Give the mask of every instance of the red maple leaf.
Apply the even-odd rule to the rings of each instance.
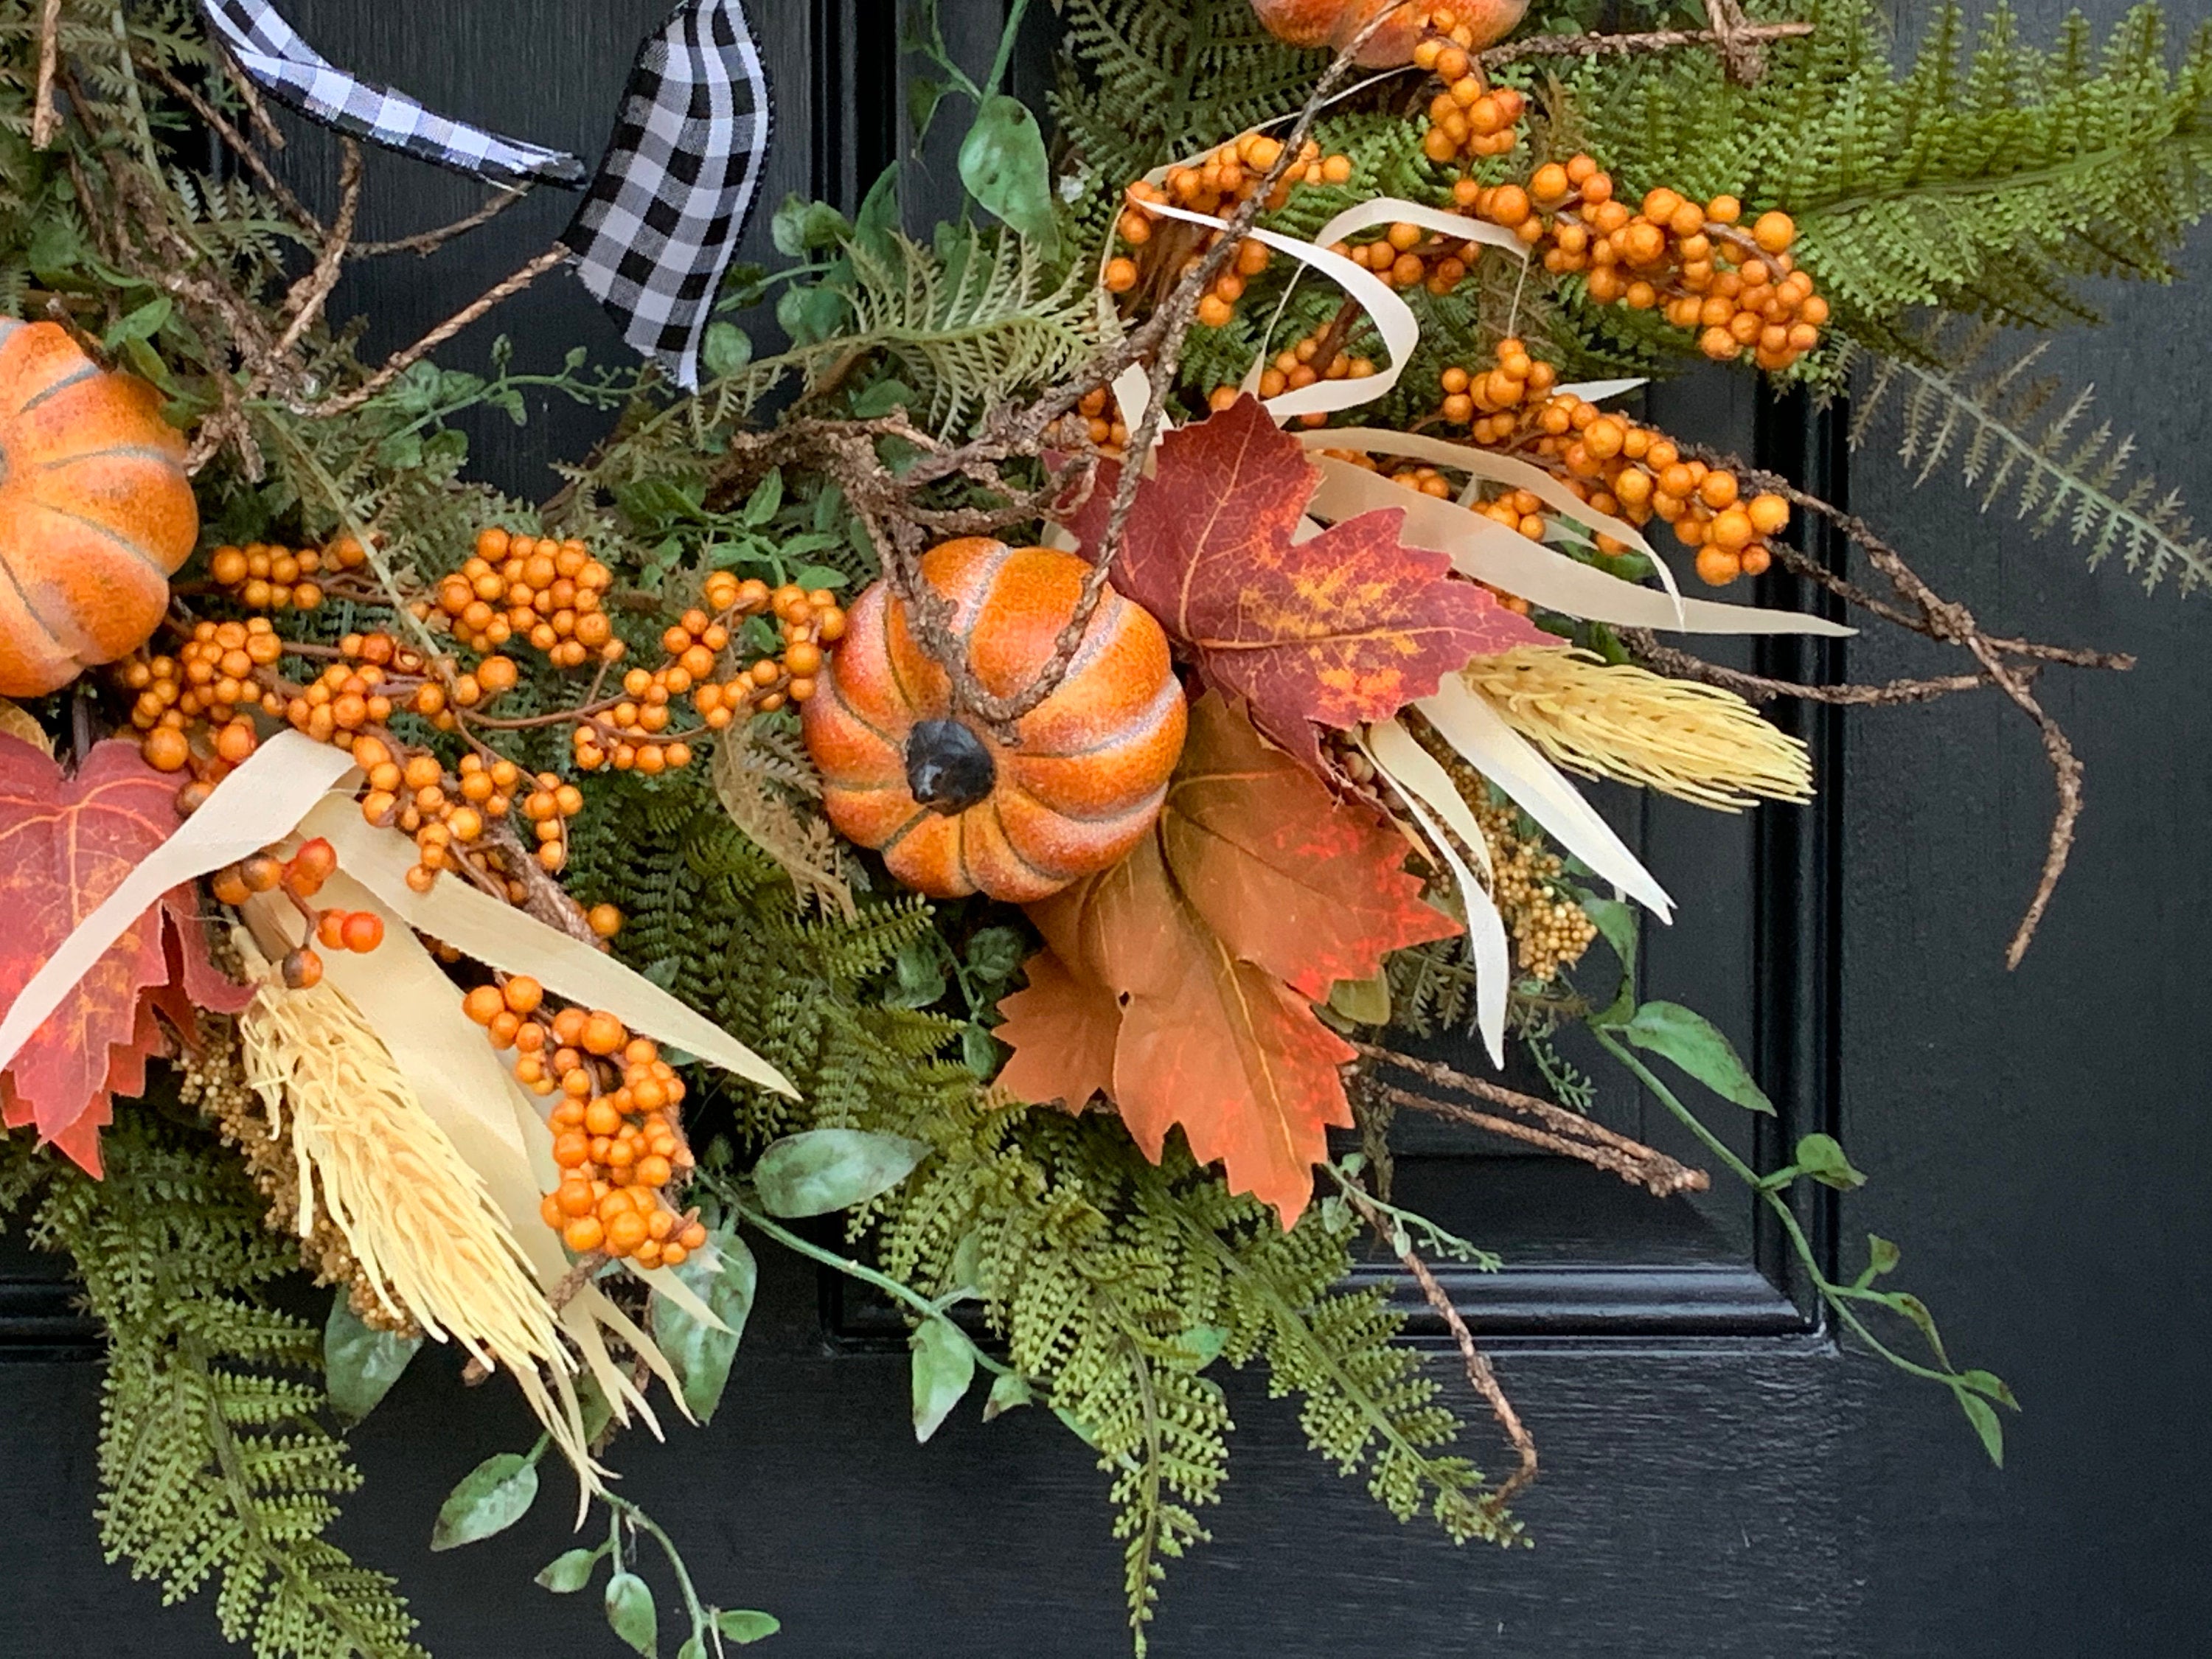
[[[175,889],[133,922],[23,1045],[0,1080],[0,1120],[10,1127],[28,1124],[88,1170],[97,1174],[96,1129],[110,1118],[112,1094],[143,1091],[147,1059],[167,1048],[154,1010],[160,1006],[189,1038],[192,1007],[235,1012],[251,994],[223,976],[210,962],[192,888]],[[7,1006],[76,926],[177,828],[176,781],[146,766],[135,744],[118,740],[100,744],[73,777],[33,744],[0,735],[0,911],[9,921],[0,937],[0,1009]]]
[[[1473,583],[1451,577],[1449,556],[1401,545],[1402,514],[1391,509],[1358,515],[1300,542],[1295,533],[1319,477],[1297,441],[1279,430],[1249,395],[1202,422],[1170,433],[1158,449],[1155,473],[1140,484],[1112,570],[1117,589],[1146,608],[1187,647],[1206,682],[1247,699],[1255,724],[1320,775],[1327,777],[1313,724],[1341,729],[1387,718],[1475,657],[1555,641]],[[1109,469],[1068,526],[1094,557],[1103,537],[1115,482]]]
[[[1004,1000],[998,1036],[1015,1049],[999,1080],[1012,1093],[1082,1107],[1095,1091],[1111,1095],[1139,1147],[1157,1162],[1170,1127],[1179,1124],[1200,1162],[1222,1161],[1232,1190],[1253,1192],[1291,1224],[1311,1197],[1311,1164],[1327,1158],[1326,1128],[1352,1122],[1338,1067],[1355,1054],[1312,1012],[1336,979],[1371,977],[1388,951],[1457,932],[1457,923],[1420,901],[1420,882],[1403,871],[1407,843],[1360,808],[1341,805],[1280,750],[1269,746],[1226,698],[1212,693],[1194,706],[1186,750],[1156,830],[1121,864],[1029,908],[1050,947],[1029,961],[1029,988]]]

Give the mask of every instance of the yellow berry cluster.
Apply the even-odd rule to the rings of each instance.
[[[241,547],[228,544],[217,548],[210,557],[210,574],[214,582],[246,608],[258,611],[312,610],[322,604],[325,588],[317,577],[356,570],[367,561],[363,549],[351,538],[341,538],[325,550],[304,549],[295,551],[283,547],[255,543]]]
[[[1430,161],[1441,164],[1468,163],[1510,152],[1519,141],[1519,125],[1527,106],[1523,94],[1510,87],[1490,88],[1472,67],[1468,53],[1455,46],[1442,47],[1431,65],[1447,85],[1431,99],[1428,109],[1429,125],[1423,138],[1423,152]],[[1416,63],[1419,63],[1422,48],[1417,48]]]
[[[611,1013],[572,1007],[549,1011],[541,984],[525,975],[470,990],[463,1009],[501,1053],[511,1053],[516,1079],[540,1097],[560,1097],[549,1115],[560,1183],[541,1200],[541,1218],[573,1252],[632,1259],[645,1267],[679,1265],[707,1239],[695,1212],[679,1212],[667,1201],[667,1190],[695,1166],[678,1124],[684,1085],[650,1039],[635,1036]]]
[[[1598,935],[1595,925],[1565,887],[1565,862],[1540,839],[1524,839],[1518,834],[1517,816],[1512,806],[1486,801],[1480,782],[1470,775],[1474,814],[1491,854],[1492,895],[1513,939],[1517,965],[1528,975],[1547,982],[1578,961]]]
[[[582,541],[531,538],[493,526],[477,533],[473,557],[438,584],[436,611],[462,643],[476,652],[495,652],[514,640],[525,640],[557,668],[576,668],[594,656],[605,663],[619,660],[624,651],[602,605],[613,579],[607,567],[591,556]]]
[[[1509,184],[1480,189],[1472,204],[1477,215],[1509,228],[1541,251],[1546,268],[1555,274],[1581,273],[1593,301],[1660,312],[1676,327],[1695,332],[1700,350],[1716,361],[1734,361],[1747,351],[1760,369],[1784,370],[1819,343],[1830,307],[1790,256],[1797,229],[1788,214],[1770,210],[1747,228],[1740,200],[1723,195],[1703,204],[1665,187],[1654,188],[1635,209],[1615,198],[1613,180],[1585,154],[1545,164],[1523,185]]]

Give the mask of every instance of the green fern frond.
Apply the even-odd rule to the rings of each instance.
[[[1920,484],[1951,463],[1987,513],[2006,503],[2040,536],[2061,531],[2086,550],[2092,568],[2117,553],[2149,592],[2171,574],[2184,594],[2212,578],[2212,543],[2195,532],[2178,491],[2163,490],[2148,473],[2131,471],[2135,440],[2102,420],[2090,426],[2094,386],[2063,398],[2057,378],[2032,375],[2048,343],[2040,341],[2011,359],[1989,362],[1997,330],[1976,329],[1956,349],[1946,349],[1939,336],[1917,340],[1912,354],[1881,357],[1855,413],[1850,440],[1863,443],[1876,417],[1893,405],[1899,416],[1899,455]]]
[[[72,1169],[54,1169],[30,1227],[35,1243],[70,1252],[89,1305],[109,1334],[100,1455],[101,1534],[111,1559],[129,1556],[135,1576],[159,1580],[167,1601],[182,1601],[216,1579],[217,1621],[228,1641],[250,1644],[257,1659],[426,1659],[410,1637],[414,1624],[387,1576],[359,1567],[325,1537],[340,1498],[360,1484],[342,1443],[323,1426],[319,1334],[309,1325],[260,1304],[258,1288],[297,1267],[296,1253],[262,1224],[265,1203],[234,1162],[216,1153],[208,1139],[163,1122],[150,1109],[131,1108],[103,1135],[104,1182]]]

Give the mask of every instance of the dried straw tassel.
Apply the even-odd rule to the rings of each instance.
[[[1810,758],[1803,744],[1771,726],[1740,696],[1722,688],[1666,678],[1632,665],[1610,665],[1578,648],[1523,647],[1498,655],[1477,658],[1462,672],[1465,682],[1486,698],[1505,720],[1557,763],[1571,770],[1644,786],[1707,806],[1734,811],[1752,804],[1754,796],[1801,802],[1813,796]]]
[[[381,1039],[346,996],[327,982],[296,991],[265,977],[240,1022],[250,1083],[276,1126],[289,1111],[290,1139],[299,1164],[299,1225],[303,1235],[313,1230],[316,1202],[343,1235],[380,1299],[441,1340],[449,1336],[483,1364],[566,1370],[574,1364],[556,1339],[555,1313],[483,1181],[428,1115]]]

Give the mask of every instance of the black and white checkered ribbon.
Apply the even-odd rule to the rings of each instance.
[[[640,51],[605,157],[563,239],[578,254],[578,275],[622,325],[628,343],[659,362],[687,391],[698,384],[700,349],[719,287],[757,192],[773,128],[770,93],[757,45],[740,0],[684,0]]]
[[[431,112],[403,93],[370,82],[334,66],[309,46],[266,0],[200,0],[202,10],[218,37],[251,80],[307,115],[362,138],[499,183],[544,180],[573,186],[582,181],[585,164],[574,155],[508,138]]]

